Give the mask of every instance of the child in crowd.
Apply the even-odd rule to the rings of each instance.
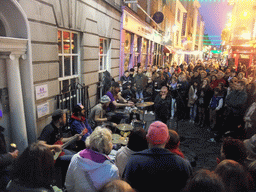
[[[214,90],[214,94],[211,100],[210,99],[209,110],[209,114],[210,126],[212,130],[215,127],[217,118],[217,113],[223,106],[223,94],[222,96],[221,91],[217,86]]]

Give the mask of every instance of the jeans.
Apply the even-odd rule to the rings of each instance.
[[[137,100],[142,99],[143,99],[143,91],[142,90],[140,91],[136,91],[136,98]],[[141,102],[144,102],[144,100],[141,100]]]
[[[172,98],[171,109],[171,117],[175,117],[174,116],[176,112],[176,99]]]
[[[195,120],[197,113],[197,106],[195,103],[192,108],[191,106],[190,109],[190,120],[196,121]]]

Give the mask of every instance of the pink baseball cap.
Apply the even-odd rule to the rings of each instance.
[[[148,141],[153,145],[160,145],[166,142],[169,138],[169,133],[167,125],[160,121],[155,121],[150,125],[148,130],[147,137]]]

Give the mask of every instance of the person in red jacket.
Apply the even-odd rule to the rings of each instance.
[[[167,149],[171,152],[175,154],[181,156],[179,157],[185,158],[183,152],[179,149],[180,143],[180,138],[177,132],[173,130],[169,130],[169,134],[170,138],[165,147]]]

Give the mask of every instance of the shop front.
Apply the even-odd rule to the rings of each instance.
[[[244,64],[245,64],[248,69],[253,62],[254,58],[256,54],[256,50],[251,46],[232,46],[231,55],[231,57],[229,57],[234,59],[234,63],[236,67],[237,67],[239,63]]]
[[[160,34],[148,24],[146,22],[142,21],[131,11],[127,7],[123,7],[121,21],[121,29],[120,52],[120,76],[122,76],[125,70],[128,70],[139,63],[144,67],[150,66],[154,64],[159,65],[163,65],[163,50],[164,46],[162,44],[162,35]]]

